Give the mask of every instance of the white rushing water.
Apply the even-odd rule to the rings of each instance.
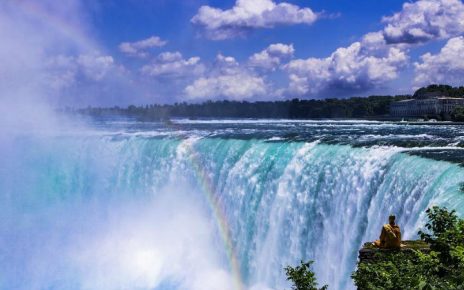
[[[464,169],[455,164],[406,154],[404,148],[393,146],[354,147],[341,144],[328,144],[318,141],[286,141],[276,138],[270,140],[190,136],[186,137],[148,137],[143,134],[100,134],[96,131],[91,134],[47,136],[17,136],[3,149],[0,182],[0,289],[167,289],[220,290],[234,289],[235,276],[227,254],[227,245],[221,237],[220,219],[224,220],[238,260],[240,275],[247,289],[289,289],[282,268],[307,259],[315,260],[314,268],[320,283],[328,283],[331,289],[347,289],[353,286],[349,276],[355,268],[357,253],[362,243],[377,238],[380,228],[390,213],[396,214],[405,238],[413,238],[424,221],[423,211],[431,205],[444,205],[464,213],[464,196],[460,189],[464,176]],[[219,202],[211,204],[207,194],[213,195]],[[215,207],[220,207],[223,216],[214,215]]]

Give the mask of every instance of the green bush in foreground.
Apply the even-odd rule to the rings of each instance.
[[[425,226],[424,231],[419,231],[419,237],[430,245],[430,252],[426,253],[415,250],[382,252],[377,253],[375,262],[367,263],[360,263],[357,270],[351,275],[358,289],[457,289],[464,289],[464,220],[458,218],[455,211],[449,211],[445,208],[434,207],[426,211],[429,221]]]
[[[309,261],[305,263],[301,261],[300,265],[295,267],[287,266],[285,269],[287,277],[287,280],[292,282],[292,290],[327,290],[327,285],[323,286],[322,288],[318,288],[317,281],[314,273],[311,268],[313,261]]]

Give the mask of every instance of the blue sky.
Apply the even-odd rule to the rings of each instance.
[[[293,98],[316,98],[362,96],[373,94],[398,94],[411,93],[415,88],[433,83],[461,85],[464,74],[464,63],[460,56],[464,51],[464,5],[461,0],[421,0],[408,2],[395,0],[362,0],[358,1],[336,0],[155,0],[131,0],[93,1],[87,0],[41,1],[23,0],[0,3],[0,37],[10,40],[0,52],[0,62],[4,75],[15,75],[0,93],[5,93],[16,85],[25,91],[21,77],[27,76],[33,91],[55,104],[76,106],[144,104],[149,103],[196,102],[221,99],[254,101],[259,100],[279,100]],[[19,64],[11,60],[11,53],[18,54]]]

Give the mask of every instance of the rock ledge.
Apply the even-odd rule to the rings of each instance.
[[[430,248],[428,244],[422,241],[418,240],[408,240],[402,241],[403,247],[400,249],[382,249],[374,247],[371,242],[365,243],[359,252],[359,263],[366,263],[375,262],[378,255],[384,253],[398,252],[409,253],[413,253],[414,250],[418,250],[425,253],[430,251]]]

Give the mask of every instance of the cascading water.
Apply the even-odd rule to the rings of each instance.
[[[245,138],[205,135],[191,130],[189,134],[155,136],[141,132],[122,134],[105,133],[50,136],[17,136],[4,153],[0,181],[0,289],[182,289],[203,290],[241,289],[278,289],[289,288],[284,276],[283,267],[308,259],[315,260],[315,270],[320,283],[328,283],[331,289],[347,289],[353,287],[349,276],[356,266],[357,252],[362,243],[377,238],[381,227],[389,213],[395,213],[406,238],[413,238],[424,220],[423,211],[435,203],[464,211],[464,197],[460,190],[464,177],[464,169],[456,164],[408,154],[406,148],[388,145],[353,146],[344,142],[323,142],[324,138],[311,138],[307,140],[275,138]]]

